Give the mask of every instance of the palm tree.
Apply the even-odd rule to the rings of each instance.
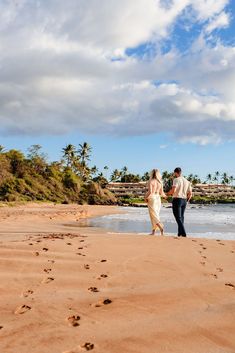
[[[119,180],[121,176],[121,172],[117,169],[115,169],[111,175],[111,181],[118,181],[118,178]]]
[[[206,177],[206,180],[209,181],[210,184],[212,180],[212,175],[210,174],[209,173]]]
[[[87,165],[87,162],[90,161],[90,157],[92,149],[90,145],[86,142],[82,143],[84,144],[79,144],[79,149],[77,152],[80,160],[81,174],[82,179],[87,179],[89,176],[90,171]]]
[[[229,180],[228,175],[225,171],[222,175],[222,184],[226,184],[225,185],[229,183]]]
[[[124,166],[121,171],[122,173],[123,178],[124,182],[126,181],[126,177],[128,170],[129,169],[125,166]]]
[[[69,144],[64,148],[62,150],[63,154],[63,158],[65,159],[67,166],[68,167],[72,167],[74,164],[75,160],[77,160],[76,151],[75,145]]]
[[[107,180],[107,173],[109,169],[109,168],[106,164],[106,167],[105,165],[103,169],[105,170],[105,177]]]
[[[193,185],[200,184],[201,182],[201,180],[197,174],[196,174],[194,175],[193,176],[193,177],[191,181]]]
[[[172,173],[170,173],[167,171],[163,171],[162,174],[162,179],[165,180],[169,180],[167,179],[172,178]]]
[[[173,183],[174,175],[173,173],[169,173],[168,171],[163,171],[162,176],[164,190],[167,192],[168,191],[171,189]]]
[[[221,172],[217,171],[216,170],[214,180],[218,181],[216,182],[219,183],[219,181],[220,173]]]
[[[206,181],[209,182],[209,192],[210,190],[210,185],[212,181],[212,174],[209,173],[206,177]]]
[[[80,147],[78,151],[81,161],[81,163],[86,164],[89,160],[90,162],[90,157],[92,149],[90,145],[86,142],[82,143],[84,144],[79,144],[79,148]]]
[[[141,179],[143,181],[148,181],[150,179],[150,175],[149,172],[145,172]]]
[[[192,182],[194,178],[193,174],[191,174],[186,178],[191,182]]]

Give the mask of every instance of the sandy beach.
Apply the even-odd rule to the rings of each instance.
[[[235,353],[235,242],[229,241],[151,236],[144,236],[132,234],[109,234],[101,229],[78,227],[79,220],[84,218],[120,212],[118,208],[111,206],[92,206],[37,204],[32,203],[15,207],[0,207],[0,214],[0,353],[76,353],[90,351],[102,353]]]

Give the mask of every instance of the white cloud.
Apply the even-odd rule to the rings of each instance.
[[[217,29],[225,28],[228,27],[228,26],[230,22],[230,18],[228,14],[223,11],[219,14],[219,15],[212,19],[206,27],[205,29],[207,33],[209,33]]]
[[[162,7],[162,1],[150,0],[102,0],[102,7],[99,0],[70,0],[65,3],[59,0],[37,1],[33,2],[25,0],[16,5],[15,1],[0,2],[0,117],[1,123],[0,132],[11,134],[62,134],[74,130],[85,131],[90,133],[122,135],[146,134],[156,132],[168,132],[178,140],[204,144],[235,138],[235,48],[223,45],[218,41],[217,46],[210,46],[202,34],[183,56],[176,48],[164,54],[160,52],[146,60],[125,56],[125,49],[152,41],[159,45],[170,37],[178,17],[186,11],[194,10],[193,21],[204,22],[204,31],[210,32],[225,25],[225,7],[229,1],[215,0],[175,0]],[[111,61],[116,56],[120,61]]]
[[[225,8],[228,3],[229,5],[229,0],[192,0],[191,3],[193,8],[196,12],[199,20],[203,20],[205,21],[213,17],[221,12]]]
[[[199,144],[203,146],[204,146],[208,144],[217,144],[221,143],[221,138],[214,133],[210,133],[207,135],[208,134],[197,136],[195,136],[185,137],[181,139],[181,142],[184,143],[190,142],[195,144]]]

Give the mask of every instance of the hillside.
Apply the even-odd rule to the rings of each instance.
[[[38,148],[34,149],[27,157],[21,152],[17,150],[12,150],[0,153],[0,201],[50,201],[58,203],[66,203],[75,202],[81,204],[85,203],[92,204],[112,204],[116,203],[116,198],[111,192],[89,178],[85,178],[82,174],[83,170],[77,168],[78,171],[62,162],[56,162],[48,163],[44,155],[39,152]]]

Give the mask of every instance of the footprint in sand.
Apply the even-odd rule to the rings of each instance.
[[[89,351],[94,349],[95,347],[95,345],[93,343],[87,342],[83,344],[78,347],[68,351],[64,351],[63,353],[77,353],[82,351],[80,350],[85,351]]]
[[[41,283],[46,284],[52,282],[50,281],[54,281],[54,278],[50,277],[46,277],[48,278],[43,279]]]
[[[40,240],[35,241],[38,243],[42,241]]]
[[[78,250],[82,250],[84,248],[82,247],[78,247]]]
[[[209,274],[216,279],[218,278],[217,274]]]
[[[226,245],[223,243],[219,242],[219,245]]]
[[[80,242],[84,242],[86,240],[80,240]]]
[[[94,349],[94,344],[89,342],[85,343],[84,344],[80,346],[83,350],[89,351]]]
[[[27,297],[32,294],[33,294],[33,290],[28,290],[24,292],[23,292],[21,296],[23,297]]]
[[[105,259],[103,259],[99,262],[107,262],[107,260]]]
[[[33,245],[33,243],[29,243],[28,245]]]
[[[222,272],[223,272],[223,269],[218,267],[219,268],[216,268],[217,271]]]
[[[203,259],[207,259],[207,257],[206,256],[202,256]]]
[[[72,245],[72,243],[68,242],[69,243],[65,243],[68,245]]]
[[[76,253],[77,255],[85,257],[87,255],[80,253]]]
[[[55,263],[55,260],[48,260],[48,262],[53,263]]]
[[[37,251],[33,253],[33,255],[38,256],[39,256],[39,252]]]
[[[87,264],[85,264],[84,267],[86,269],[90,269],[90,266]]]
[[[203,251],[204,250],[208,249],[206,247],[202,247]]]
[[[31,310],[31,307],[27,305],[22,305],[17,308],[16,309],[14,313],[17,314],[23,314],[28,311]]]
[[[47,248],[45,246],[42,250],[46,252],[50,249]]]
[[[66,320],[69,324],[71,326],[75,327],[79,326],[79,322],[81,318],[79,317],[81,316],[75,315],[71,316],[69,316]]]
[[[103,278],[107,278],[109,276],[105,274],[102,274],[96,279],[101,280]]]
[[[91,305],[95,307],[100,307],[106,305],[108,305],[112,303],[112,300],[111,300],[107,298],[108,299],[105,299],[101,301],[100,301],[97,303]]]
[[[43,271],[47,273],[51,272],[53,270],[49,268],[50,269],[44,269]]]
[[[235,289],[235,285],[231,283],[225,283],[225,286],[228,286],[234,289]]]
[[[233,249],[231,252],[232,253],[234,253]]]
[[[0,326],[0,330],[3,329],[3,326]]]
[[[192,242],[197,242],[197,240],[192,239]]]
[[[205,262],[200,262],[200,264],[204,266],[205,264]]]
[[[96,287],[89,287],[88,290],[92,292],[99,292],[98,288]]]

